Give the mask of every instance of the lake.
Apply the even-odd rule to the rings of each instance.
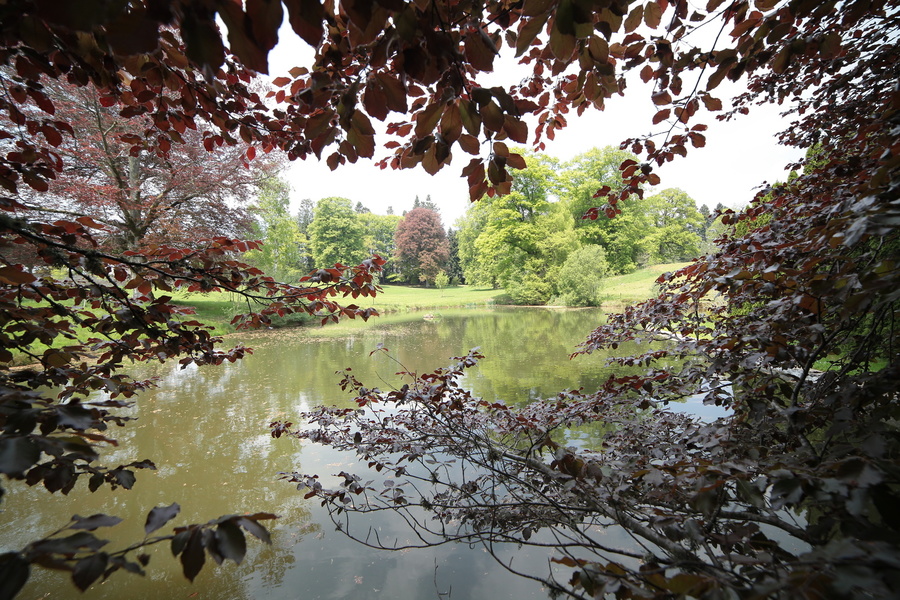
[[[386,389],[403,385],[396,371],[427,372],[450,363],[449,359],[478,346],[486,358],[462,383],[477,395],[513,404],[550,396],[567,389],[592,390],[612,372],[600,354],[569,360],[568,355],[604,317],[597,310],[559,310],[543,308],[497,308],[441,311],[434,320],[425,320],[422,312],[388,316],[351,329],[337,337],[311,338],[301,330],[264,331],[226,340],[250,345],[255,353],[236,363],[213,367],[179,369],[177,364],[147,365],[137,374],[158,377],[159,388],[140,395],[129,413],[139,420],[107,433],[120,443],[103,454],[102,463],[111,466],[147,458],[157,463],[158,471],[138,471],[135,488],[89,492],[83,480],[68,497],[21,485],[10,485],[4,501],[0,537],[4,549],[13,549],[63,526],[73,514],[105,513],[126,519],[119,527],[97,530],[97,536],[112,540],[111,550],[142,538],[145,516],[154,506],[179,502],[183,511],[169,526],[198,522],[233,513],[272,512],[281,517],[267,524],[273,534],[272,546],[250,540],[245,562],[217,567],[210,559],[193,584],[187,582],[166,543],[153,550],[146,578],[119,572],[81,595],[66,574],[37,569],[19,598],[72,598],[349,599],[407,598],[498,599],[547,598],[537,583],[507,573],[482,548],[457,545],[401,552],[372,551],[337,532],[316,500],[305,500],[295,486],[280,479],[279,472],[332,474],[354,468],[354,457],[288,438],[272,439],[267,425],[274,420],[296,420],[299,413],[321,404],[351,406],[351,394],[340,391],[337,372],[349,366],[364,385]],[[519,569],[546,573],[550,554],[509,548],[505,551]],[[371,522],[383,538],[407,539],[409,532],[399,523],[386,517]],[[390,350],[393,359],[381,352],[369,355],[380,343]]]

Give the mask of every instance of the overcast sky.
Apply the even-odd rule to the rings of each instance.
[[[715,122],[710,113],[697,113],[710,128],[706,133],[707,143],[703,149],[689,148],[688,155],[664,166],[657,171],[662,180],[659,190],[674,187],[684,189],[699,205],[704,204],[712,208],[719,202],[729,207],[741,207],[753,197],[755,188],[763,183],[786,179],[785,165],[799,158],[800,152],[778,145],[774,135],[787,124],[779,115],[780,107],[765,106],[754,109],[751,114],[726,123]],[[421,168],[397,171],[377,168],[372,160],[361,159],[358,163],[341,166],[334,172],[314,158],[291,163],[287,176],[293,188],[292,207],[295,212],[302,198],[316,200],[330,196],[347,197],[354,203],[360,202],[375,213],[385,214],[390,206],[398,214],[410,209],[417,194],[422,201],[429,195],[440,208],[445,227],[451,226],[465,211],[469,203],[467,186],[459,171],[472,157],[455,147],[453,162],[431,177]],[[625,98],[617,96],[607,102],[606,111],[587,110],[583,116],[567,115],[569,126],[547,142],[545,153],[565,161],[594,147],[617,146],[623,139],[662,130],[665,123],[653,127],[651,120],[656,110],[646,89],[627,89]],[[312,52],[290,32],[286,31],[270,57],[271,77],[282,75],[290,68],[308,61]],[[499,72],[515,77],[514,70],[505,65]],[[376,158],[384,157],[388,152],[376,150]],[[727,100],[723,84],[720,98]]]

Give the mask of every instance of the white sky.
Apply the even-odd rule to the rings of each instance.
[[[780,107],[766,106],[753,109],[750,114],[725,123],[715,121],[713,113],[699,112],[697,121],[708,124],[705,148],[689,148],[687,158],[680,157],[657,170],[662,180],[659,190],[671,187],[682,188],[700,205],[705,204],[711,209],[718,203],[734,208],[744,205],[753,197],[755,187],[787,178],[784,166],[802,156],[799,151],[778,145],[774,135],[787,125],[780,115]],[[353,203],[360,202],[375,213],[384,214],[390,206],[396,214],[411,209],[416,196],[423,200],[429,195],[440,208],[444,226],[451,226],[469,205],[467,184],[459,173],[472,157],[455,147],[452,162],[432,177],[420,168],[397,171],[377,168],[372,159],[361,159],[355,164],[346,164],[333,171],[314,158],[291,162],[287,175],[292,187],[292,210],[296,211],[302,198],[348,197]],[[568,127],[557,134],[554,141],[545,140],[546,154],[567,160],[594,147],[617,146],[622,140],[650,132],[663,131],[666,122],[653,127],[651,120],[656,111],[647,89],[628,89],[625,97],[616,96],[608,101],[605,111],[587,110],[581,118],[572,113],[567,114]],[[312,52],[288,29],[270,56],[270,77],[285,75],[289,68],[309,62]],[[729,96],[723,83],[715,92],[727,105]],[[506,67],[496,70],[507,75],[518,67]],[[376,149],[376,159],[385,156],[388,151]],[[390,113],[387,120],[399,120],[397,113]]]

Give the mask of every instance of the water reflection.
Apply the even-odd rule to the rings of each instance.
[[[106,453],[105,463],[113,465],[150,457],[161,467],[155,472],[138,472],[135,489],[88,493],[84,481],[67,497],[12,485],[4,501],[0,534],[4,548],[17,548],[65,523],[74,512],[84,515],[102,512],[126,518],[125,524],[99,534],[117,547],[142,537],[145,514],[156,505],[178,502],[183,510],[173,524],[205,521],[222,514],[265,511],[282,515],[273,526],[273,546],[251,543],[243,565],[206,566],[193,585],[184,580],[167,547],[155,548],[146,579],[119,573],[81,595],[63,574],[38,569],[20,598],[263,598],[432,598],[452,590],[450,598],[546,598],[537,584],[506,573],[481,549],[455,545],[417,551],[392,553],[370,551],[337,533],[318,504],[310,502],[277,475],[283,471],[333,473],[352,467],[349,455],[333,455],[317,446],[270,438],[267,424],[276,419],[295,419],[298,413],[318,404],[347,404],[351,397],[337,388],[337,372],[350,365],[356,377],[371,387],[401,386],[397,371],[429,372],[477,345],[487,357],[464,382],[475,394],[512,403],[551,396],[564,389],[593,389],[611,373],[600,355],[568,360],[573,349],[603,317],[596,311],[557,311],[545,309],[498,309],[491,311],[445,311],[438,320],[427,321],[412,313],[406,321],[367,326],[339,339],[310,340],[298,332],[250,335],[245,341],[255,352],[241,362],[220,367],[179,369],[176,364],[151,366],[146,373],[159,377],[159,388],[141,395],[131,413],[140,419],[113,433],[121,444]],[[520,569],[546,572],[548,555],[518,554],[513,547],[504,550]],[[384,536],[409,536],[405,527],[383,516],[371,524]],[[402,366],[383,353],[369,354],[381,342]]]

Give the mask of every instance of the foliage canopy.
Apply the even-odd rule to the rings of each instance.
[[[375,156],[377,121],[387,121],[384,166],[438,171],[463,152],[471,157],[462,169],[473,199],[513,192],[511,172],[526,162],[508,143],[542,145],[566,124],[566,113],[604,107],[606,99],[625,90],[625,70],[649,82],[665,136],[628,139],[617,186],[601,185],[587,219],[621,214],[623,201],[660,181],[653,168],[705,145],[705,112],[731,119],[760,102],[785,103],[795,119],[779,139],[796,147],[822,146],[810,169],[740,215],[725,215],[726,225],[771,213],[768,225],[720,240],[718,253],[665,279],[661,297],[628,310],[591,334],[582,353],[630,339],[671,337],[672,346],[621,360],[648,364],[647,375],[612,379],[594,396],[572,392],[519,410],[469,397],[457,382],[476,354],[384,395],[348,378],[363,408],[398,404],[389,419],[321,410],[311,416],[320,427],[297,435],[358,452],[376,473],[389,472],[393,483],[346,474],[339,490],[325,490],[314,477],[296,476],[336,512],[421,508],[437,521],[411,521],[422,529],[436,522],[438,539],[552,544],[569,578],[528,574],[573,597],[761,596],[783,594],[808,598],[898,594],[897,382],[900,378],[895,332],[900,272],[897,268],[898,182],[898,1],[711,0],[701,9],[684,0],[555,0],[519,3],[379,0],[370,2],[183,0],[137,2],[10,0],[0,5],[0,62],[12,71],[3,79],[0,225],[4,262],[0,269],[0,360],[11,361],[13,351],[33,354],[41,369],[2,372],[0,473],[65,494],[83,474],[92,484],[129,486],[144,461],[111,469],[94,465],[115,409],[144,386],[120,372],[125,361],[180,358],[184,364],[237,359],[244,349],[222,352],[200,324],[182,320],[163,293],[173,287],[234,290],[266,305],[246,321],[256,324],[272,313],[303,311],[325,318],[371,314],[333,303],[333,295],[371,295],[380,257],[353,268],[322,268],[293,287],[277,283],[234,258],[255,244],[219,237],[187,246],[154,245],[116,255],[98,248],[106,229],[88,215],[52,221],[30,218],[23,195],[46,193],[67,164],[59,148],[74,132],[44,87],[53,79],[99,90],[98,104],[144,122],[120,139],[132,152],[165,158],[199,122],[206,152],[246,143],[245,161],[279,150],[292,159],[316,156],[333,166]],[[142,560],[103,551],[93,529],[114,524],[112,516],[73,521],[71,537],[41,540],[0,558],[5,594],[16,594],[34,562],[71,570],[81,589],[118,568],[142,573]],[[242,529],[266,540],[261,514],[187,526],[168,537],[192,580],[205,558],[241,560]],[[253,70],[263,72],[285,15],[295,33],[316,49],[315,61],[276,79],[270,108],[251,86]],[[559,447],[553,430],[592,421],[615,424],[604,447],[588,451]],[[665,403],[693,394],[733,409],[730,418],[704,425],[666,411]],[[513,50],[532,72],[520,85],[484,87],[479,82],[504,46]],[[643,541],[642,551],[606,547],[591,532],[613,522]],[[64,281],[25,269],[13,249],[68,270]],[[148,516],[148,536],[178,513],[173,504]],[[743,88],[728,106],[715,94],[726,77]],[[30,344],[65,337],[68,346],[35,354]],[[473,465],[474,471],[445,467],[448,456]],[[421,497],[408,492],[420,477],[431,484]],[[111,400],[87,401],[92,390],[106,390]],[[42,390],[55,386],[63,391],[55,399]]]

